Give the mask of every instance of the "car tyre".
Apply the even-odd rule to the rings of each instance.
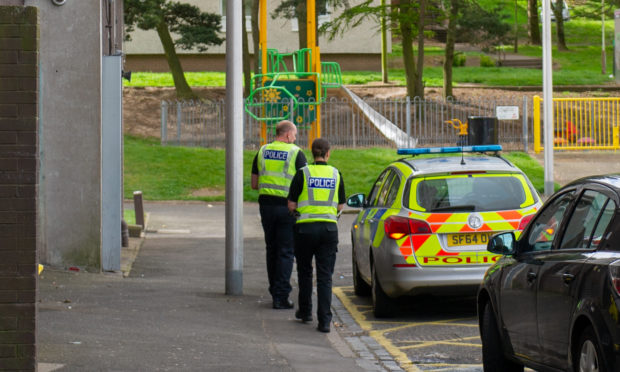
[[[392,316],[392,300],[386,295],[381,286],[378,279],[375,267],[375,265],[371,265],[372,277],[372,283],[371,287],[372,297],[373,313],[376,318],[383,318]]]
[[[494,314],[490,303],[486,303],[483,314],[481,334],[482,342],[482,350],[483,368],[484,372],[522,372],[525,367],[509,360],[505,357],[495,315]]]
[[[574,363],[575,371],[580,372],[602,372],[606,371],[600,346],[597,340],[596,336],[592,327],[588,325],[581,334],[574,358],[575,358]]]
[[[355,255],[355,248],[352,248],[352,267],[353,277],[354,293],[358,296],[369,296],[371,293],[371,288],[364,280],[361,276],[357,263]]]

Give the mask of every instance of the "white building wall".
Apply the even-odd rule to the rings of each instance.
[[[330,41],[325,36],[319,35],[319,43],[322,53],[327,54],[331,53],[346,54],[381,54],[381,41],[379,25],[367,20],[361,25]],[[298,32],[293,30],[293,26],[289,20],[283,19],[274,19],[270,16],[281,0],[268,0],[268,26],[268,47],[276,49],[285,54],[299,49]],[[130,54],[163,54],[161,43],[155,30],[144,31],[137,29],[131,35],[132,41],[125,43],[125,53]],[[185,1],[197,6],[206,11],[222,14],[221,0],[187,0]],[[205,54],[225,54],[225,42],[220,46],[211,46]],[[197,50],[188,50],[177,49],[178,54],[197,54]],[[249,33],[250,51],[253,51],[251,33]],[[375,5],[379,4],[381,0],[374,0]],[[354,4],[359,0],[354,0],[350,2]],[[389,51],[392,45],[387,45]],[[223,18],[223,27],[225,27],[225,22]],[[248,22],[247,28],[251,27]]]

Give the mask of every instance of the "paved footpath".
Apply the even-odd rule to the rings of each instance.
[[[586,176],[613,173],[620,173],[620,151],[616,152],[612,151],[582,151],[584,152],[573,151],[569,152],[555,151],[553,155],[554,159],[553,173],[555,182],[562,186],[573,180]],[[544,152],[539,154],[532,154],[544,168]]]
[[[294,310],[273,310],[267,290],[267,279],[264,264],[264,245],[257,204],[246,203],[244,210],[244,251],[243,296],[225,296],[225,265],[224,204],[218,203],[145,203],[145,210],[149,215],[146,238],[126,278],[119,273],[95,274],[46,268],[39,280],[40,297],[38,317],[38,351],[39,371],[248,371],[383,371],[400,369],[381,347],[370,338],[363,335],[335,297],[334,306],[336,313],[331,333],[326,335],[315,330],[316,320],[311,324],[303,324],[294,319]],[[340,253],[334,285],[350,285],[350,263],[350,247],[347,254]],[[341,241],[349,243],[349,221],[341,230]],[[296,300],[296,291],[290,297]]]

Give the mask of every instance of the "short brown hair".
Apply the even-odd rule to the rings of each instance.
[[[313,140],[312,147],[312,153],[314,158],[321,157],[325,157],[330,148],[329,142],[326,139],[320,138]]]
[[[278,123],[276,127],[276,136],[278,137],[287,133],[295,128],[295,124],[290,121],[286,120],[283,120]]]

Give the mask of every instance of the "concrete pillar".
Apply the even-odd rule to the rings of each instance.
[[[26,5],[38,6],[41,14],[40,51],[40,130],[39,139],[41,146],[40,198],[39,202],[41,235],[40,244],[41,260],[50,265],[60,267],[77,266],[92,271],[99,271],[101,267],[101,120],[102,6],[102,1],[76,1],[56,2],[64,5],[56,5],[51,1],[26,0]]]

